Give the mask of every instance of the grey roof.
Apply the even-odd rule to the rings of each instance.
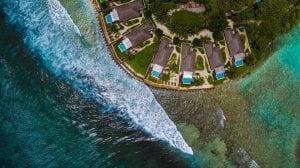
[[[131,43],[132,43],[132,47],[136,47],[139,44],[143,42],[152,37],[151,30],[152,32],[153,26],[148,22],[145,23],[132,31],[125,36],[128,37]]]
[[[153,60],[153,64],[157,64],[163,67],[165,67],[168,61],[169,60],[172,53],[173,49],[174,48],[170,47],[171,41],[170,39],[163,37],[162,37],[158,51],[155,56]]]
[[[182,71],[187,71],[194,72],[195,67],[196,55],[196,50],[195,52],[190,44],[184,44],[182,45],[181,58],[181,71],[184,72]]]
[[[225,64],[224,60],[221,54],[220,46],[212,43],[210,42],[211,43],[207,43],[204,45],[206,54],[207,57],[211,68],[213,71],[216,68],[224,66]]]
[[[117,12],[119,17],[119,21],[123,22],[131,19],[139,17],[141,14],[140,12],[143,8],[144,10],[144,4],[143,0],[135,0],[135,1],[127,3],[123,5],[121,5],[115,8]]]
[[[242,53],[244,52],[244,48],[243,43],[238,32],[238,31],[231,29],[226,29],[224,32],[225,37],[226,41],[230,56],[232,57],[237,54]]]

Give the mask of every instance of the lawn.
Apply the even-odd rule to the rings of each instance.
[[[205,28],[205,19],[201,14],[197,14],[192,12],[186,11],[179,11],[177,12],[176,12],[171,16],[170,21],[167,25],[171,31],[172,31],[175,33],[184,37],[190,34],[195,34],[197,33],[204,28]]]
[[[204,67],[204,63],[203,59],[199,54],[197,57],[196,66],[196,70],[204,70],[205,68]]]
[[[145,49],[133,56],[131,56],[133,57],[125,62],[136,72],[144,76],[146,76],[147,71],[152,59],[152,58],[155,54],[157,50],[158,46],[158,42],[154,42],[154,43],[146,47]]]

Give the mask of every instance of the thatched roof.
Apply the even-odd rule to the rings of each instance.
[[[243,53],[244,53],[244,46],[239,34],[238,31],[231,29],[226,29],[224,32],[225,38],[229,52],[230,56],[233,57],[236,55]]]
[[[153,60],[153,64],[157,64],[163,67],[165,67],[171,56],[173,49],[170,45],[171,44],[171,40],[165,37],[162,37],[158,51],[155,56]]]
[[[225,63],[223,58],[221,54],[220,46],[212,43],[211,42],[204,44],[206,55],[208,59],[211,69],[214,70],[219,67],[224,67]]]
[[[181,60],[181,69],[182,73],[184,71],[194,72],[195,68],[196,56],[196,50],[195,52],[190,44],[184,44],[182,45]]]
[[[136,18],[140,16],[141,16],[141,10],[144,9],[144,4],[143,0],[135,0],[135,1],[127,3],[123,5],[121,5],[115,8],[116,12],[117,11],[119,19],[121,22]]]
[[[146,22],[148,23],[145,23],[132,31],[126,35],[126,36],[130,41],[132,45],[132,47],[136,47],[139,44],[143,42],[152,37],[151,30],[152,32],[153,27],[150,23]]]

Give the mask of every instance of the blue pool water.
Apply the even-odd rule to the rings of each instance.
[[[244,64],[244,63],[243,59],[239,59],[235,61],[235,66],[238,67],[245,65]]]
[[[225,74],[223,73],[217,73],[216,75],[216,79],[219,80],[224,78],[225,76]]]
[[[118,47],[119,48],[121,52],[123,52],[127,51],[127,50],[126,46],[122,43],[120,43]]]
[[[189,85],[190,83],[191,85],[192,79],[191,78],[183,78],[183,84]]]
[[[152,76],[156,78],[159,78],[160,73],[156,71],[152,71]]]
[[[108,24],[112,24],[113,22],[112,17],[109,13],[105,18],[106,18],[106,21]]]

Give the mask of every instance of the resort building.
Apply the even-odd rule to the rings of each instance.
[[[123,41],[120,43],[118,47],[121,51],[122,52],[124,52],[131,48],[133,48],[147,40],[151,38],[152,37],[152,33],[153,27],[149,22],[147,22],[132,31],[125,36],[124,37]]]
[[[185,4],[183,4],[179,5],[179,8],[185,10],[196,13],[201,13],[205,12],[206,9],[204,5],[202,4],[197,3],[193,1],[190,1]]]
[[[236,67],[240,67],[240,66],[244,65],[244,60],[246,55],[244,51],[244,46],[239,33],[238,32],[238,31],[229,28],[224,31],[225,38],[227,46],[230,56],[233,60],[234,64]]]
[[[217,80],[222,79],[225,77],[225,67],[224,69],[225,64],[224,60],[221,54],[220,46],[210,42],[208,44],[207,42],[204,46],[206,54],[207,57],[210,65],[211,70],[214,72],[214,75]]]
[[[110,24],[117,21],[122,22],[142,16],[141,15],[141,11],[145,8],[143,0],[135,0],[135,1],[124,4],[116,7],[112,9],[112,10],[105,18],[107,23]]]
[[[160,43],[158,51],[154,57],[154,58],[152,62],[152,67],[151,76],[155,78],[159,78],[159,77],[170,58],[173,51],[173,47],[170,46],[171,42],[171,40],[165,37],[162,37]]]
[[[196,52],[192,47],[190,44],[184,44],[182,45],[181,58],[181,64],[180,69],[183,75],[182,80],[183,84],[190,85],[193,79],[193,74],[195,69],[196,57]]]

